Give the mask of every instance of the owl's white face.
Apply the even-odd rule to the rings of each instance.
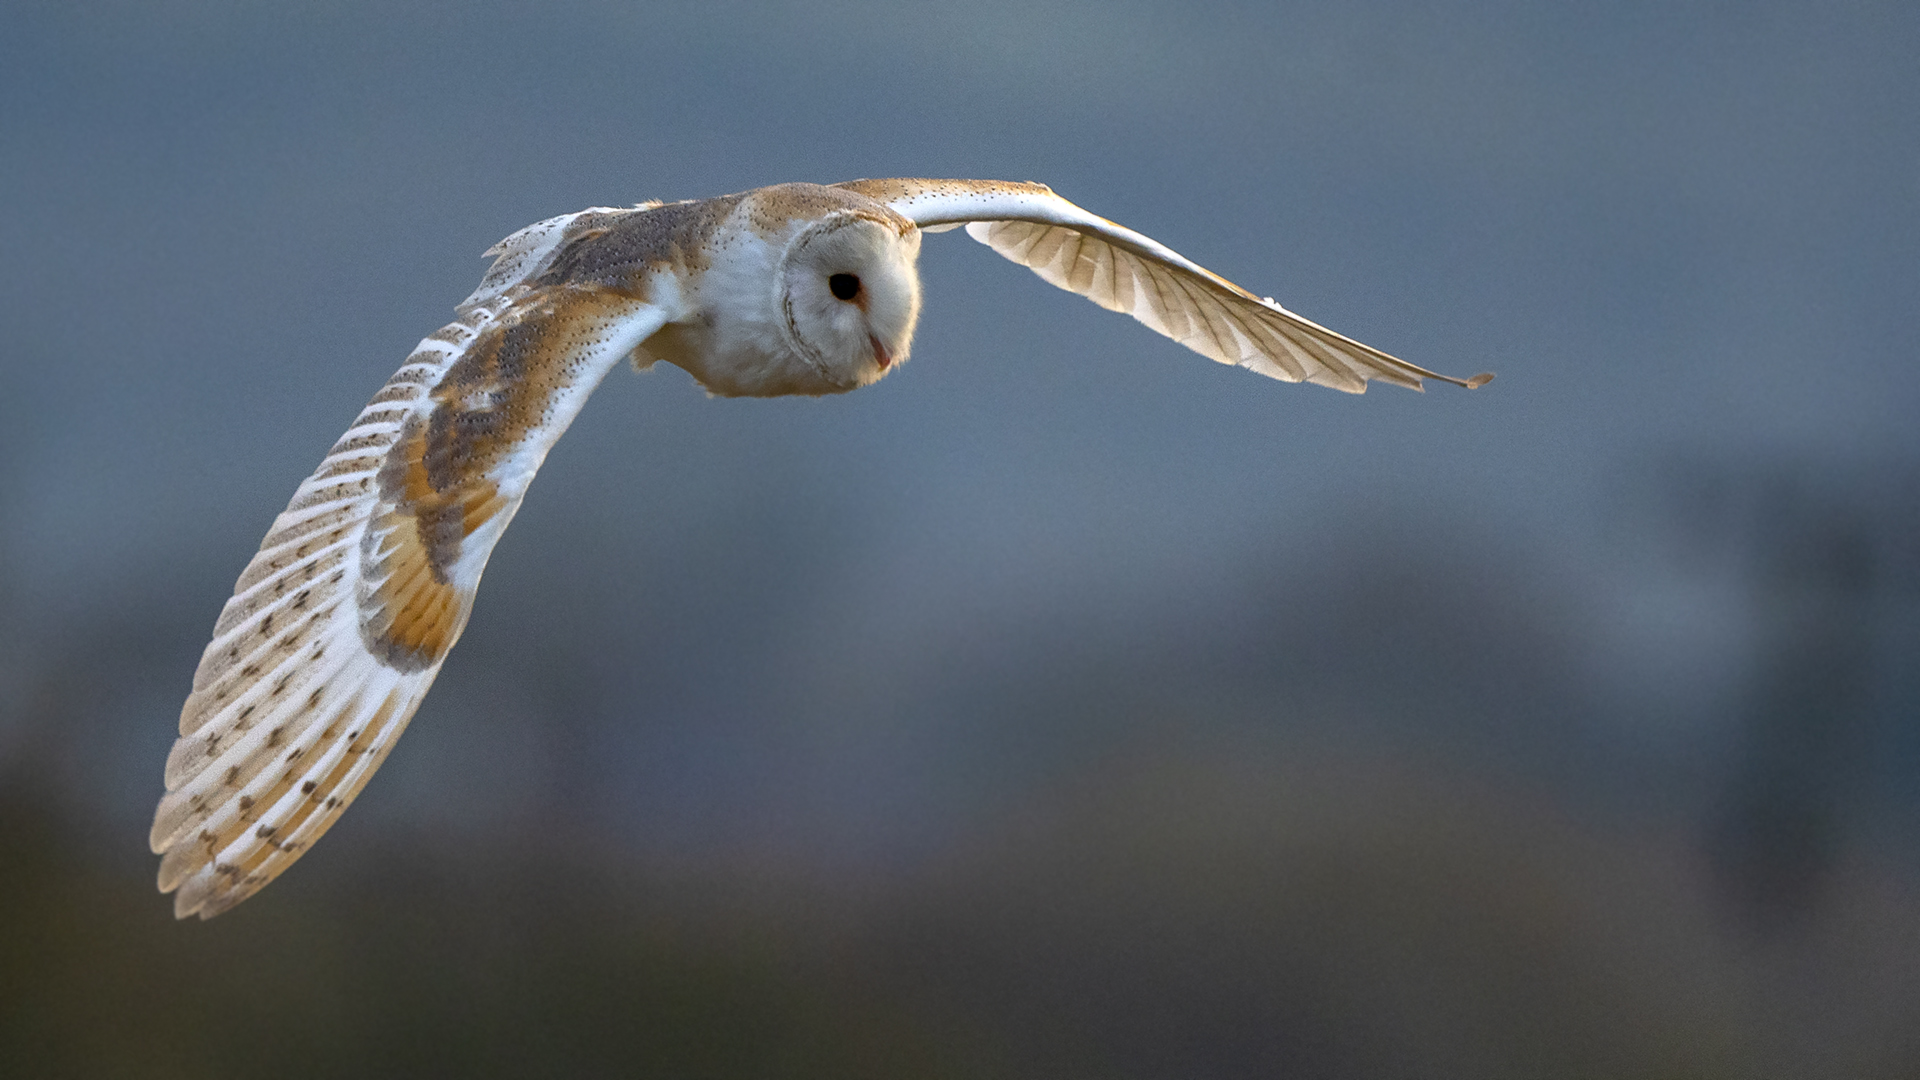
[[[782,315],[791,345],[837,389],[849,390],[872,383],[907,359],[920,306],[920,287],[916,267],[921,232],[909,225],[903,230],[856,212],[839,212],[805,230],[788,246],[780,277]]]

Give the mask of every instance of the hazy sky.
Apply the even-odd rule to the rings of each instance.
[[[416,340],[443,324],[486,266],[479,252],[523,223],[590,205],[712,195],[783,181],[926,174],[1038,180],[1331,327],[1439,371],[1500,373],[1487,390],[1340,394],[1226,370],[1038,280],[957,234],[928,238],[922,261],[928,300],[912,362],[873,389],[832,401],[711,402],[676,371],[614,375],[558,449],[497,554],[469,638],[586,648],[555,625],[583,604],[638,643],[678,640],[722,671],[730,649],[786,658],[772,686],[848,664],[901,679],[1065,607],[1110,617],[1224,603],[1247,575],[1307,572],[1346,536],[1384,530],[1402,547],[1477,551],[1522,578],[1595,594],[1620,588],[1621,480],[1670,455],[1723,462],[1812,462],[1822,476],[1911,466],[1920,238],[1920,16],[1911,5],[1167,4],[1025,0],[984,5],[780,4],[18,4],[0,32],[1,356],[0,581],[47,634],[157,594],[207,626],[274,512]],[[1641,626],[1630,606],[1615,638],[1689,658],[1724,654],[1725,611]],[[728,631],[659,625],[653,599],[675,596]],[[137,754],[163,752],[171,718],[161,714]],[[1654,611],[1684,609],[1653,580]]]
[[[893,519],[978,523],[990,506],[1012,510],[995,534],[1051,506],[1071,534],[1114,507],[1161,506],[1174,533],[1202,518],[1253,527],[1325,513],[1368,488],[1560,528],[1592,498],[1596,475],[1673,444],[1721,452],[1876,457],[1911,447],[1920,196],[1913,10],[1903,5],[1448,5],[1194,6],[1040,1],[961,8],[876,5],[474,5],[32,4],[15,11],[0,46],[5,324],[12,410],[4,538],[30,589],[56,599],[218,543],[232,563],[362,400],[478,278],[481,249],[524,222],[583,206],[715,194],[782,180],[901,174],[1034,178],[1340,330],[1443,371],[1498,370],[1495,390],[1344,397],[1223,371],[1039,282],[956,236],[930,239],[924,257],[929,303],[914,365],[873,392],[827,403],[709,404],[674,373],[613,380],[534,497],[639,519],[669,491],[754,483],[764,464],[854,479],[837,494]]]

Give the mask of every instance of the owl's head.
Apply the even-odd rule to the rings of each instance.
[[[781,303],[786,329],[794,347],[835,386],[849,390],[874,382],[908,357],[920,306],[920,288],[916,265],[920,242],[920,231],[895,214],[842,208],[804,229],[788,246],[781,273]]]

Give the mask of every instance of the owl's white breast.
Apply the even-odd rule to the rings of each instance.
[[[782,302],[781,263],[792,229],[770,234],[754,227],[744,200],[708,236],[699,252],[692,252],[680,279],[680,315],[644,343],[644,354],[682,367],[710,392],[720,396],[764,396],[831,393],[844,389],[827,382],[822,372],[790,344]]]

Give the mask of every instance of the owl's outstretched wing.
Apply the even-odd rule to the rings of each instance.
[[[969,235],[1055,285],[1084,296],[1110,310],[1129,314],[1150,328],[1210,358],[1290,382],[1307,381],[1359,394],[1372,379],[1420,390],[1425,377],[1474,388],[1492,379],[1489,373],[1462,380],[1413,365],[1319,325],[1243,289],[1147,237],[1088,212],[1039,184],[975,180],[875,179],[836,184],[881,201],[926,231],[942,231],[964,224]]]
[[[425,340],[365,408],[275,522],[225,605],[185,703],[150,838],[162,892],[175,892],[175,916],[211,918],[245,899],[279,875],[330,827],[379,765],[424,697],[466,622],[486,562],[542,461],[603,375],[669,319],[667,305],[651,302],[646,261],[579,258],[623,211],[593,210],[533,225],[496,246],[497,263],[454,322]]]

